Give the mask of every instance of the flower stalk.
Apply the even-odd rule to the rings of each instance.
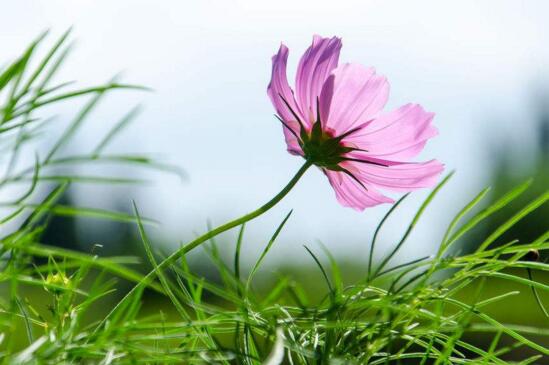
[[[243,224],[261,215],[271,209],[287,195],[313,163],[307,160],[283,189],[269,201],[257,209],[243,216],[219,226],[197,238],[173,253],[159,264],[159,268],[164,268],[169,265],[188,252],[210,239],[226,231]]]

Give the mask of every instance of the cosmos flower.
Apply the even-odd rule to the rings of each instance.
[[[419,104],[408,104],[389,112],[383,111],[389,95],[389,85],[385,77],[376,74],[374,68],[348,63],[337,65],[342,43],[338,37],[326,38],[314,36],[312,44],[302,56],[296,72],[295,91],[289,86],[286,74],[288,48],[282,44],[277,54],[272,57],[272,77],[267,91],[283,127],[283,131],[289,153],[302,157],[322,170],[335,190],[337,199],[342,205],[360,210],[383,203],[393,203],[392,199],[382,194],[378,189],[405,192],[434,185],[443,169],[443,165],[435,160],[424,162],[410,162],[424,147],[427,141],[438,133],[432,122],[434,113],[426,112]]]

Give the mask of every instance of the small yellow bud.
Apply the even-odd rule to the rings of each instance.
[[[60,272],[53,274],[48,274],[48,275],[46,279],[46,284],[64,287],[68,287],[70,283],[70,278],[67,277],[64,273]],[[56,291],[55,287],[52,291]],[[45,289],[48,290],[48,288]]]

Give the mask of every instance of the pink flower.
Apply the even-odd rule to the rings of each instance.
[[[324,172],[335,191],[338,201],[343,205],[360,210],[383,203],[393,203],[392,199],[382,194],[378,189],[384,189],[405,192],[434,185],[443,169],[443,165],[435,160],[424,162],[410,162],[423,148],[428,140],[437,134],[436,128],[431,124],[434,114],[426,111],[418,104],[408,104],[389,112],[382,111],[388,99],[389,85],[385,77],[376,74],[374,69],[355,64],[337,65],[341,46],[341,39],[314,36],[312,44],[301,57],[296,74],[295,93],[288,84],[286,73],[288,48],[282,44],[277,54],[273,56],[272,77],[267,91],[282,124],[288,150],[291,154],[300,155],[317,166]]]

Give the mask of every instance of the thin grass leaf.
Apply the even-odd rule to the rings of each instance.
[[[40,167],[38,155],[35,155],[35,168],[30,187],[18,198],[13,201],[12,203],[7,203],[12,205],[17,206],[24,202],[28,197],[30,197],[35,190],[36,189],[39,177]]]
[[[507,193],[502,197],[488,207],[484,209],[478,213],[466,223],[462,226],[447,240],[446,245],[449,246],[451,245],[469,231],[473,228],[479,223],[491,215],[504,207],[523,193],[531,184],[533,180],[530,179],[519,185]]]
[[[368,262],[368,281],[370,280],[372,271],[373,257],[375,248],[375,244],[379,233],[382,227],[393,211],[395,211],[398,206],[411,194],[409,192],[403,196],[394,204],[393,204],[389,210],[384,216],[380,222],[377,226],[374,233],[370,247]]]
[[[378,275],[384,268],[393,257],[397,253],[404,243],[410,234],[422,215],[426,208],[436,195],[449,180],[453,176],[454,172],[450,172],[431,192],[422,204],[412,220],[406,231],[401,239],[390,253],[386,256],[378,267],[375,271],[373,277],[377,277]]]
[[[256,273],[263,260],[269,251],[288,220],[293,212],[291,209],[282,221],[277,228],[268,243],[260,256],[254,265],[248,276],[246,286],[246,290],[247,292],[251,284],[252,280]]]
[[[104,163],[120,163],[135,164],[144,167],[176,174],[183,181],[187,179],[187,175],[185,171],[178,166],[156,162],[148,157],[133,155],[107,155],[91,156],[84,155],[80,156],[74,156],[59,158],[52,160],[47,164],[50,166],[72,164],[88,163],[92,162],[95,163],[99,162]]]
[[[161,283],[165,292],[180,315],[186,320],[191,320],[188,314],[175,295],[172,290],[168,280],[162,271],[158,267],[156,260],[152,251],[151,245],[142,223],[138,209],[135,201],[132,201],[133,208],[134,214],[137,220],[137,224],[140,237],[143,243],[146,254],[155,271],[155,272]]]
[[[520,277],[515,275],[508,274],[501,272],[485,271],[481,271],[476,275],[481,276],[486,276],[503,279],[512,281],[521,284],[534,287],[541,290],[549,291],[549,285],[543,284],[539,282]]]
[[[138,114],[142,111],[142,107],[139,105],[130,110],[120,121],[113,126],[113,127],[105,136],[99,143],[92,153],[92,156],[96,156],[100,155],[116,135],[117,135],[133,121],[134,121]]]
[[[234,271],[235,277],[237,281],[240,281],[240,253],[243,240],[244,231],[245,227],[245,223],[243,223],[240,228],[236,244],[234,259]]]
[[[401,269],[406,268],[412,267],[415,268],[421,265],[415,265],[418,264],[424,265],[426,263],[422,263],[426,260],[432,258],[432,256],[424,256],[424,257],[417,259],[401,264],[392,267],[379,273],[377,276],[378,278],[380,277]]]
[[[319,260],[313,252],[305,245],[302,245],[311,256],[316,264],[319,268],[323,276],[328,288],[330,293],[334,294],[334,290],[331,283],[329,278],[323,266],[320,262]]]
[[[133,185],[147,185],[152,184],[150,180],[135,178],[118,177],[100,176],[95,176],[91,175],[87,176],[79,175],[40,175],[36,176],[36,181],[47,182],[65,182],[76,183],[99,184],[110,184]],[[22,176],[11,178],[5,180],[5,183],[8,184],[32,182],[35,177]]]
[[[340,270],[336,260],[327,248],[320,242],[320,246],[329,260],[332,276],[332,280],[334,287],[335,292],[334,295],[339,298],[339,294],[343,291],[343,282],[341,274],[341,270]]]
[[[532,286],[531,287],[532,291],[537,304],[541,311],[547,319],[548,317],[549,319],[549,314],[545,308],[545,307],[541,298],[536,289],[536,287]],[[531,269],[527,268],[528,277],[530,281],[534,281]]]
[[[549,200],[549,191],[546,192],[515,214],[513,216],[500,226],[481,243],[477,249],[477,251],[482,251],[484,250],[499,237],[515,224],[527,215],[538,208],[542,205]]]
[[[63,258],[77,261],[78,262],[93,265],[106,270],[127,280],[134,282],[139,282],[142,278],[141,274],[125,267],[121,263],[132,263],[128,258],[101,258],[96,256],[57,247],[49,246],[34,242],[27,244],[14,245],[2,241],[2,246],[13,249],[21,250],[34,256],[45,257],[43,258],[54,257]],[[163,292],[162,288],[155,283],[151,283],[149,287],[161,293]],[[134,261],[134,263],[138,263],[141,261]]]
[[[9,123],[7,126],[0,128],[0,134],[4,134],[10,131],[22,128],[23,127],[34,123],[39,122],[39,119],[27,119],[17,123]]]
[[[545,355],[549,355],[549,349],[534,342],[521,335],[517,332],[507,326],[503,325],[491,317],[466,304],[452,298],[446,298],[445,300],[449,303],[453,304],[458,307],[468,310],[472,311],[475,315],[487,323],[495,327],[498,331],[502,331],[511,337],[515,339],[537,351]]]
[[[492,188],[488,187],[483,189],[480,193],[458,212],[449,225],[444,235],[438,252],[437,253],[437,257],[441,257],[444,253],[451,246],[447,242],[450,235],[453,231],[461,219],[474,208],[475,208],[491,189]]]
[[[32,228],[42,220],[43,218],[55,205],[68,188],[68,183],[62,183],[52,190],[44,200],[41,204],[35,205],[41,207],[41,209],[34,209],[30,216],[29,216],[21,226],[24,230],[20,233],[26,233],[25,227],[26,229]],[[16,204],[15,208],[25,207],[26,209],[27,205],[25,204]],[[12,204],[7,206],[13,206]]]
[[[23,207],[21,207],[4,217],[0,219],[0,225],[6,224],[7,223],[18,216],[23,212],[25,208]]]
[[[68,28],[65,32],[58,40],[42,60],[35,70],[28,79],[27,82],[23,88],[22,91],[23,94],[29,91],[31,87],[36,80],[43,72],[46,67],[54,56],[66,41],[72,30],[72,28]],[[44,85],[43,83],[40,88],[41,89]]]
[[[55,205],[40,203],[42,204],[28,204],[0,203],[0,207],[13,207],[17,208],[22,207],[27,209],[31,209],[35,212],[45,212],[59,216],[67,216],[71,217],[74,216],[98,219],[109,220],[114,222],[127,223],[136,223],[137,219],[136,217],[130,214],[120,212],[116,212],[97,208],[79,207],[68,206],[59,204]],[[147,224],[152,225],[158,225],[158,222],[150,218],[143,218],[142,221]]]
[[[66,144],[69,139],[74,135],[88,116],[95,108],[99,102],[103,97],[107,89],[103,88],[98,91],[94,97],[79,113],[76,117],[70,124],[68,128],[66,128],[64,132],[51,149],[44,160],[44,164],[46,164],[50,161],[60,148]]]
[[[46,32],[44,32],[34,41],[31,44],[25,51],[22,56],[3,71],[0,75],[0,91],[11,81],[17,78],[21,74],[22,74],[30,58],[34,51],[37,46],[46,35]]]
[[[31,343],[34,341],[33,331],[32,329],[32,325],[30,321],[29,316],[23,305],[19,299],[15,297],[15,302],[17,305],[24,320],[25,327],[28,341]]]
[[[82,96],[91,95],[99,93],[105,93],[106,91],[118,89],[144,91],[150,91],[149,88],[137,85],[125,84],[111,83],[111,84],[100,86],[96,86],[78,90],[69,92],[55,96],[45,100],[37,101],[30,103],[26,103],[20,106],[13,114],[10,119],[13,119],[27,114],[34,110],[44,107],[44,106],[75,98]]]

